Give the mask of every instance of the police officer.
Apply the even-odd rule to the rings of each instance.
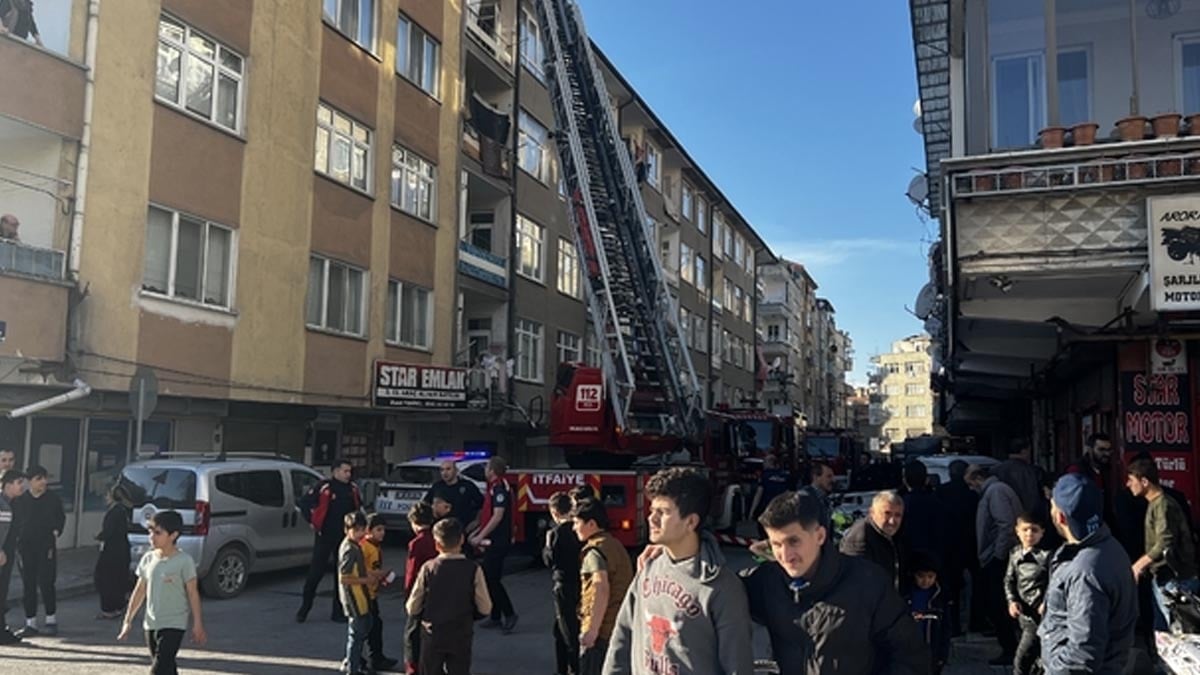
[[[348,460],[340,459],[332,463],[331,478],[317,484],[302,497],[300,507],[315,532],[313,552],[308,575],[304,586],[302,604],[294,617],[297,622],[304,622],[312,606],[316,591],[324,575],[331,558],[336,554],[343,537],[343,520],[345,515],[359,509],[363,503],[357,486],[351,482],[352,465]],[[347,621],[339,602],[338,595],[334,593],[331,620],[342,623]]]
[[[423,501],[432,505],[434,498],[442,499],[451,505],[450,515],[463,524],[466,532],[472,532],[477,525],[476,518],[483,503],[483,496],[473,482],[464,479],[460,476],[456,462],[452,460],[444,460],[440,466],[441,479],[433,485],[424,496]]]

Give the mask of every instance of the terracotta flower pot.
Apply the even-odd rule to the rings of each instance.
[[[1187,116],[1184,118],[1188,128],[1190,135],[1196,136],[1200,136],[1200,114],[1193,114]]]
[[[1120,119],[1116,124],[1120,136],[1122,140],[1127,142],[1144,140],[1147,122],[1147,118],[1140,116],[1132,116]]]
[[[1143,161],[1131,161],[1126,164],[1127,180],[1137,180],[1147,178],[1149,171],[1149,162]],[[1131,157],[1128,159],[1143,159],[1140,157]]]
[[[1191,157],[1185,162],[1184,167],[1186,175],[1200,175],[1200,157]]]
[[[1043,149],[1055,149],[1064,147],[1066,128],[1054,126],[1042,129],[1039,133],[1039,140]]]
[[[1183,158],[1173,155],[1169,155],[1155,159],[1155,175],[1159,177],[1174,177],[1182,175],[1183,169]]]
[[[989,174],[985,175],[978,175],[973,178],[975,192],[992,192],[996,190],[996,176],[993,174]]]
[[[1177,113],[1167,113],[1154,116],[1152,119],[1152,127],[1156,138],[1164,138],[1175,137],[1179,135],[1182,116]]]
[[[1003,190],[1020,190],[1023,186],[1023,168],[1016,169],[1004,172],[1001,176],[1001,186]]]
[[[1093,122],[1088,122],[1077,124],[1071,127],[1071,131],[1072,141],[1075,146],[1086,146],[1094,144],[1099,125]]]

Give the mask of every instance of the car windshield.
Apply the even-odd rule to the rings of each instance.
[[[138,507],[151,503],[160,509],[194,509],[196,500],[196,473],[190,469],[150,467],[126,467],[122,472],[120,483],[126,490],[134,507]]]
[[[743,420],[738,422],[735,428],[738,435],[738,446],[744,450],[751,450],[759,454],[771,451],[775,440],[773,436],[774,424],[769,420]]]
[[[832,436],[811,436],[806,439],[806,449],[807,453],[810,457],[833,458],[837,458],[839,454],[839,438]]]
[[[421,466],[399,466],[394,469],[388,477],[387,482],[422,485],[431,485],[440,479],[440,474],[439,467]]]

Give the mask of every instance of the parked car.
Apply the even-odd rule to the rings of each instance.
[[[207,596],[226,600],[243,592],[249,574],[301,566],[309,562],[314,538],[310,526],[300,514],[299,499],[323,477],[311,468],[283,457],[220,456],[180,456],[138,461],[123,467],[119,481],[126,487],[133,502],[130,544],[134,566],[151,546],[145,524],[157,511],[174,510],[181,514],[184,526],[177,545],[195,560],[201,588]]]
[[[940,454],[923,456],[917,458],[927,467],[929,477],[934,477],[937,485],[948,483],[950,479],[949,470],[950,463],[959,460],[965,461],[968,465],[978,465],[982,467],[989,468],[999,464],[999,460],[992,457],[976,455],[959,455]]]
[[[461,480],[468,480],[475,484],[482,493],[486,488],[485,469],[489,454],[474,452],[454,453],[446,453],[418,458],[398,464],[378,487],[378,495],[374,501],[374,511],[384,517],[388,530],[409,531],[408,514],[413,504],[422,499],[435,482],[440,480],[440,465],[447,460],[453,460],[457,462]]]

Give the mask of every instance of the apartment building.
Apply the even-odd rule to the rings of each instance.
[[[896,443],[933,432],[933,419],[934,397],[930,387],[931,338],[927,335],[914,335],[893,343],[891,352],[876,356],[874,361],[877,371],[876,379],[882,412],[880,423],[884,443]]]

